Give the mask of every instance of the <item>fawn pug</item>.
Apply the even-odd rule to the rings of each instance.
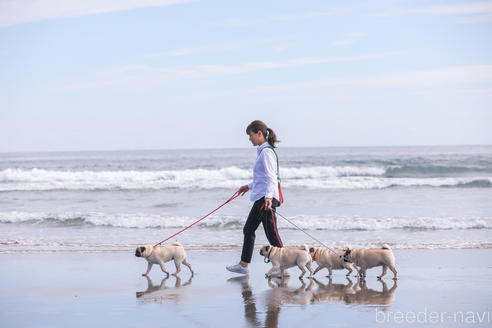
[[[142,245],[137,247],[135,253],[135,257],[141,257],[146,259],[148,263],[147,271],[141,275],[145,276],[149,273],[153,265],[156,264],[160,265],[162,271],[168,275],[170,274],[166,269],[164,263],[174,260],[174,263],[176,267],[176,272],[172,275],[177,275],[181,270],[181,263],[188,267],[192,275],[194,275],[194,272],[190,263],[187,262],[185,250],[181,244],[177,242],[170,245],[153,247],[152,245]]]

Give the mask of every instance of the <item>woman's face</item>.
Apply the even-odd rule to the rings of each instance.
[[[261,131],[259,131],[256,133],[251,131],[251,132],[248,133],[249,137],[249,139],[253,145],[254,146],[258,146],[263,144],[266,140],[263,135]]]

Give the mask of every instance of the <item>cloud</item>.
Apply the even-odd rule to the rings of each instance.
[[[396,55],[398,53],[377,53],[375,54],[369,54],[354,56],[340,56],[318,57],[308,57],[279,61],[273,61],[253,62],[235,65],[199,65],[191,67],[185,71],[196,72],[197,77],[205,77],[211,74],[224,74],[247,73],[266,70],[296,67],[300,66],[309,65],[327,64],[332,63],[376,59],[388,57]]]
[[[492,82],[492,65],[481,65],[477,66],[460,66],[426,71],[398,72],[366,76],[343,77],[330,79],[311,81],[296,83],[289,83],[271,86],[255,88],[243,90],[238,90],[231,92],[236,94],[253,93],[268,93],[283,92],[291,90],[322,88],[351,87],[358,88],[409,88],[413,87],[422,88],[429,88],[447,85],[459,85],[466,84]]]
[[[333,11],[315,12],[309,12],[292,14],[276,15],[251,18],[253,17],[245,18],[231,18],[223,20],[216,22],[220,25],[237,26],[243,26],[263,24],[272,22],[291,21],[301,20],[320,17],[334,16],[335,15],[340,14],[340,10],[331,10]]]
[[[285,44],[280,44],[272,45],[271,48],[273,52],[279,53],[284,52],[290,49],[292,49],[299,46],[298,45],[297,43],[283,43]]]
[[[441,16],[446,15],[463,15],[486,14],[492,14],[492,2],[467,2],[465,3],[458,3],[426,7],[410,10],[409,9],[408,13],[419,13],[433,15]]]
[[[0,2],[0,27],[5,27],[20,24],[45,20],[65,18],[112,12],[139,8],[163,6],[186,3],[194,0],[82,0],[5,0]]]
[[[490,20],[492,17],[492,1],[486,1],[484,2],[468,2],[447,4],[430,6],[425,7],[401,10],[390,11],[377,14],[377,16],[389,16],[412,15],[445,16],[458,16],[458,21],[465,22],[474,22]]]
[[[144,56],[148,58],[157,57],[173,57],[190,55],[204,53],[213,53],[226,51],[237,50],[243,49],[249,47],[250,42],[233,42],[229,43],[217,44],[206,45],[199,47],[191,47],[152,53],[146,55]],[[259,43],[260,42],[254,42]]]
[[[288,68],[307,65],[312,65],[334,63],[338,62],[355,61],[373,59],[386,57],[394,55],[394,53],[381,53],[377,54],[371,54],[355,56],[335,57],[337,56],[329,57],[309,57],[293,59],[281,61],[275,61],[253,62],[236,65],[199,65],[191,68],[198,73],[204,73],[205,75],[214,74],[224,74],[247,73],[258,71],[273,69]]]
[[[366,33],[357,32],[353,32],[349,33],[345,33],[344,39],[336,40],[332,42],[332,46],[344,46],[353,44],[360,40],[361,38],[366,36],[367,35]]]
[[[291,59],[280,61],[267,61],[251,62],[234,65],[217,65],[209,64],[178,66],[179,67],[157,67],[146,65],[129,65],[104,71],[97,74],[97,76],[88,77],[89,82],[78,83],[69,88],[84,88],[103,87],[115,85],[130,85],[144,87],[151,87],[169,82],[175,84],[181,81],[209,78],[233,74],[242,74],[277,69],[284,69],[309,65],[314,65],[377,59],[398,55],[399,53],[377,53],[352,56],[307,57]]]
[[[175,57],[184,56],[207,53],[213,53],[235,51],[254,47],[256,49],[260,46],[266,47],[276,52],[281,52],[286,50],[295,46],[295,43],[291,42],[292,37],[282,37],[284,38],[268,39],[244,40],[232,41],[228,42],[197,46],[199,47],[191,47],[155,52],[144,55],[146,58],[161,57]]]

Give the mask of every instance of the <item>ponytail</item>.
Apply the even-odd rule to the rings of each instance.
[[[251,132],[258,133],[260,130],[271,147],[276,148],[276,143],[280,142],[277,138],[277,137],[273,129],[267,127],[267,125],[263,122],[259,120],[255,120],[249,124],[246,130],[247,135]]]
[[[266,128],[267,132],[266,138],[269,144],[274,148],[276,148],[275,143],[280,142],[277,139],[275,132],[270,128]]]

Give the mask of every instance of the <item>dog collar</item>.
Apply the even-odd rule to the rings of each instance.
[[[317,253],[319,249],[320,248],[316,249],[316,250],[312,256],[312,260],[315,261],[317,260],[315,258]]]
[[[271,247],[266,259],[264,257],[264,261],[265,263],[269,263],[271,262],[270,259],[270,255],[273,249],[273,247]]]
[[[151,252],[147,257],[144,258],[148,259],[153,253],[153,251],[155,247],[156,246],[152,247]]]

